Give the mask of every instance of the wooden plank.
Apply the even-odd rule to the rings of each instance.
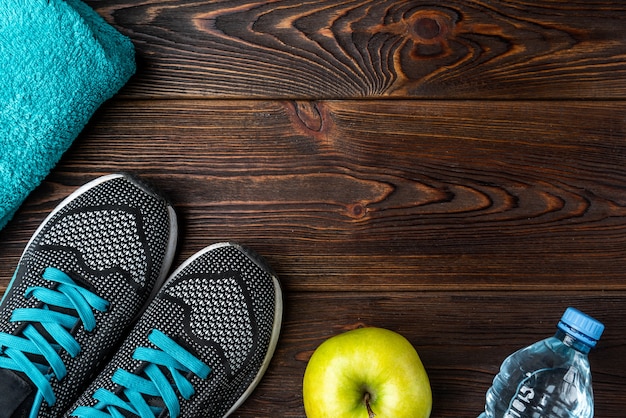
[[[608,294],[601,292],[553,292],[532,292],[507,293],[497,292],[443,292],[380,292],[372,293],[360,292],[339,294],[310,292],[288,294],[284,330],[275,356],[264,379],[257,390],[235,415],[239,417],[304,417],[302,402],[302,377],[310,355],[326,338],[359,326],[377,326],[395,330],[409,339],[419,353],[431,380],[434,402],[432,418],[476,417],[484,404],[484,396],[500,364],[508,354],[537,340],[554,335],[556,323],[567,306],[573,305],[604,321],[606,330],[597,349],[591,352],[590,358],[596,402],[596,417],[623,417],[624,395],[622,389],[626,383],[626,369],[617,365],[623,365],[624,336],[626,332],[623,318],[626,313],[626,294],[622,292]]]
[[[135,42],[140,66],[139,74],[124,91],[131,97],[296,98],[314,99],[376,97],[464,98],[626,98],[626,4],[618,0],[574,2],[556,0],[491,2],[479,1],[357,1],[335,0],[306,2],[292,1],[233,1],[199,2],[192,0],[146,0],[141,2],[126,0],[87,0],[89,4]]]
[[[196,101],[117,101],[105,107],[52,174],[0,236],[2,250],[1,277],[8,278],[30,233],[61,198],[96,175],[116,171],[133,171],[157,185],[175,203],[182,220],[181,260],[214,241],[231,239],[250,244],[268,257],[292,291],[443,290],[457,289],[550,290],[556,286],[570,290],[626,290],[626,167],[626,104],[619,102],[524,102],[338,101],[334,102]]]
[[[617,0],[574,2],[548,1],[312,1],[87,0],[103,17],[133,39],[137,49],[139,72],[116,99],[104,105],[64,158],[0,234],[0,294],[6,288],[25,243],[50,210],[71,191],[99,174],[130,170],[154,184],[170,198],[179,212],[181,241],[176,264],[214,241],[235,240],[257,249],[279,273],[285,290],[285,321],[277,352],[261,385],[233,417],[304,417],[300,381],[313,350],[329,336],[363,325],[381,326],[401,332],[417,347],[431,379],[435,403],[432,418],[475,417],[482,408],[485,393],[503,358],[514,350],[553,333],[555,323],[566,306],[576,306],[603,321],[608,326],[599,347],[590,355],[598,417],[615,418],[624,416],[626,373],[624,365],[626,290],[626,27],[626,3]]]

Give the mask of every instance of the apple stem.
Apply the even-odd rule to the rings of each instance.
[[[376,415],[371,408],[370,402],[371,396],[368,392],[365,392],[364,399],[365,404],[367,409],[368,414],[368,418],[374,418],[377,416]]]

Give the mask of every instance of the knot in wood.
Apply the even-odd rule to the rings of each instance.
[[[360,203],[356,203],[348,206],[348,212],[349,216],[355,219],[360,219],[366,216],[367,214],[367,208],[363,205]]]
[[[322,131],[323,125],[323,119],[320,111],[317,105],[313,102],[301,101],[297,101],[295,104],[296,115],[303,125],[308,129],[315,132],[319,132]]]
[[[414,30],[417,36],[424,39],[430,40],[438,36],[441,32],[441,28],[437,20],[429,17],[424,17],[417,20],[414,25]]]
[[[416,42],[424,44],[438,44],[446,41],[448,36],[453,30],[453,19],[448,15],[440,11],[430,10],[423,10],[416,13],[409,18],[407,24],[410,35]]]

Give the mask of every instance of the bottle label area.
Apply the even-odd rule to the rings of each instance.
[[[524,380],[520,382],[503,418],[539,418],[553,416],[561,416],[560,413],[577,402],[577,392],[576,387],[577,373],[575,368],[563,369],[548,368],[539,370],[527,374]]]

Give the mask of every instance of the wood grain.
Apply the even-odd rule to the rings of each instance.
[[[575,305],[613,326],[607,329],[600,345],[590,355],[597,406],[595,417],[617,416],[624,403],[620,388],[626,383],[626,375],[614,366],[623,362],[623,336],[626,329],[621,318],[626,314],[623,291],[609,295],[600,292],[568,293],[553,291],[540,294],[533,292],[520,292],[505,294],[501,292],[433,292],[414,292],[292,293],[288,295],[286,326],[273,363],[256,393],[235,415],[242,417],[262,416],[269,417],[304,417],[301,394],[302,378],[308,360],[314,349],[330,336],[361,326],[380,326],[400,332],[415,346],[429,375],[434,395],[433,417],[475,418],[484,404],[484,396],[501,362],[507,355],[537,339],[554,335],[556,322],[567,305]],[[328,324],[321,329],[320,323]]]
[[[292,1],[229,1],[199,2],[191,0],[109,1],[90,0],[86,1],[135,42],[141,66],[140,74],[124,92],[134,97],[181,97],[326,99],[371,97],[470,98],[626,98],[626,36],[623,29],[626,25],[626,5],[620,1],[442,1],[353,1],[337,0],[308,2]]]
[[[290,291],[324,290],[333,291],[375,290],[516,289],[613,290],[626,290],[626,171],[622,163],[626,158],[626,106],[620,102],[565,103],[537,102],[332,101],[328,102],[200,101],[121,101],[105,108],[18,217],[15,225],[0,233],[3,242],[17,244],[11,255],[16,262],[19,246],[59,199],[97,174],[126,170],[137,172],[162,188],[179,210],[184,223],[181,259],[216,240],[235,239],[259,247],[276,265]],[[0,267],[4,277],[10,277],[13,262]]]
[[[300,382],[312,351],[328,337],[359,326],[374,325],[399,331],[415,345],[428,371],[435,396],[432,418],[477,417],[498,364],[514,350],[553,333],[555,322],[567,306],[576,306],[603,321],[607,329],[591,359],[598,418],[623,418],[626,405],[625,325],[626,285],[626,3],[617,0],[407,1],[322,0],[308,1],[85,0],[110,23],[130,37],[137,49],[138,73],[117,97],[101,108],[57,166],[0,233],[0,293],[7,287],[25,244],[45,216],[70,192],[100,174],[130,170],[158,188],[173,202],[179,215],[181,240],[176,265],[213,241],[234,240],[250,246],[267,258],[282,280],[285,293],[284,331],[265,379],[234,417],[304,417]]]

